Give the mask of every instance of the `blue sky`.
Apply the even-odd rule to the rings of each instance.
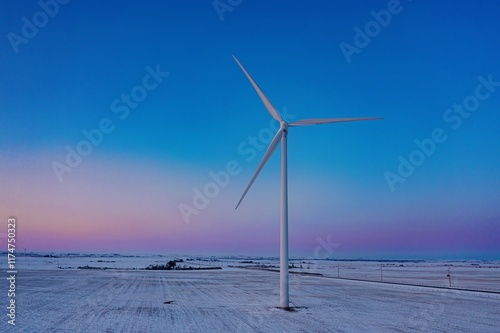
[[[312,256],[320,238],[330,237],[340,246],[331,256],[440,257],[498,258],[500,254],[499,126],[500,92],[500,62],[498,40],[500,6],[495,2],[368,1],[308,2],[220,1],[232,9],[219,13],[211,0],[194,2],[129,1],[119,4],[72,0],[66,4],[57,3],[58,11],[38,27],[38,32],[17,46],[12,42],[13,34],[23,38],[24,17],[31,23],[44,17],[40,3],[5,1],[0,28],[2,65],[0,98],[1,214],[18,216],[25,226],[19,237],[27,248],[49,250],[131,250],[237,254],[278,254],[279,196],[279,157],[273,157],[236,213],[234,207],[264,152],[258,148],[254,159],[240,153],[237,147],[265,130],[271,119],[253,89],[232,58],[235,53],[279,111],[293,118],[384,116],[384,121],[327,125],[292,129],[289,136],[290,254]],[[179,204],[191,205],[196,191],[212,181],[208,173],[224,170],[229,161],[236,161],[241,170],[188,224],[179,211]],[[64,165],[68,146],[74,150],[85,137],[81,131],[96,129],[104,118],[114,127],[70,173],[64,173],[60,182],[54,171],[54,161]],[[399,155],[407,160],[418,148],[414,141],[430,139],[434,129],[441,129],[446,137],[403,182],[387,183],[387,171],[398,177]],[[110,105],[143,84],[149,68],[168,73],[122,120]],[[367,25],[379,30],[368,31],[370,41],[347,59],[339,45],[346,43],[356,47],[356,26],[365,33]],[[479,103],[455,130],[457,113],[446,111],[465,101]],[[373,17],[393,11],[384,27]]]

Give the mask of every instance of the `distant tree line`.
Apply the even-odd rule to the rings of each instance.
[[[183,265],[177,265],[177,263],[181,263],[184,261],[182,259],[178,260],[171,260],[164,264],[150,265],[144,269],[149,270],[204,270],[219,269],[223,269],[220,267],[199,267],[197,268],[189,266]]]

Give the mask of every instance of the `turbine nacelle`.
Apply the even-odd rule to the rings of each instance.
[[[282,130],[284,132],[288,132],[289,123],[287,123],[287,122],[283,120],[283,121],[280,122],[280,130]]]

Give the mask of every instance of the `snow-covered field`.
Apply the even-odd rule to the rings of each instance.
[[[297,311],[289,312],[277,309],[279,274],[272,271],[234,266],[277,265],[277,260],[224,258],[215,260],[184,257],[182,264],[194,267],[223,266],[222,270],[209,270],[147,271],[138,269],[174,258],[159,256],[71,257],[20,257],[17,263],[18,269],[16,284],[16,327],[7,324],[7,297],[0,298],[5,313],[0,328],[1,332],[325,332],[500,332],[500,293],[475,292],[381,283],[380,264],[384,281],[391,280],[391,275],[404,278],[406,282],[430,277],[433,282],[448,286],[449,280],[440,276],[451,267],[453,287],[482,285],[480,289],[500,290],[498,262],[433,262],[403,263],[310,261],[302,260],[293,261],[297,271],[315,272],[323,275],[290,274],[290,298]],[[9,285],[4,277],[0,283],[0,293],[6,295]],[[86,265],[112,269],[59,269]],[[375,282],[340,279],[334,277],[340,272],[341,278],[366,278]],[[7,271],[4,263],[1,271]]]

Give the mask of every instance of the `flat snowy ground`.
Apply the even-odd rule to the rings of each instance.
[[[468,332],[500,332],[500,294],[448,290],[367,282],[294,274],[290,275],[290,299],[297,308],[294,313],[275,308],[279,301],[279,274],[275,272],[240,268],[228,268],[210,271],[168,271],[33,269],[26,267],[17,274],[16,289],[16,326],[7,325],[7,296],[0,297],[3,312],[0,332],[222,332]],[[7,280],[3,277],[0,281],[0,293],[8,290]]]

